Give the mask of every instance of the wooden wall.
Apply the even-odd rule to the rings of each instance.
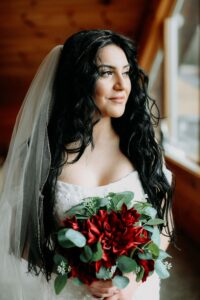
[[[178,163],[169,157],[168,156],[166,160],[169,168],[171,169],[175,176],[175,191],[173,209],[175,221],[178,230],[184,233],[190,237],[195,242],[200,245],[200,173],[196,172],[193,172],[182,165]]]
[[[100,28],[110,29],[127,35],[133,38],[139,45],[141,39],[145,34],[147,28],[146,24],[147,20],[153,19],[159,0],[152,0],[150,1],[142,0],[45,0],[0,0],[0,15],[1,21],[0,32],[1,36],[0,43],[0,89],[1,93],[0,100],[0,155],[6,154],[10,138],[16,115],[30,83],[41,61],[51,48],[58,44],[63,44],[66,38],[75,32],[83,29]]]

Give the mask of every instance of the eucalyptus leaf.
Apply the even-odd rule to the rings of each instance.
[[[152,259],[152,254],[150,253],[139,253],[138,256],[140,259],[148,260],[152,260],[153,258]]]
[[[144,212],[145,214],[149,216],[153,219],[156,217],[157,212],[155,208],[151,207],[145,207]]]
[[[125,276],[121,276],[117,275],[112,279],[113,286],[114,284],[117,288],[122,289],[126,287],[129,283],[129,278]]]
[[[108,279],[106,277],[107,271],[105,267],[101,266],[98,273],[97,271],[96,273],[96,277],[99,279]]]
[[[139,220],[142,224],[143,223],[147,224],[147,218],[145,216],[141,215],[139,218]],[[139,211],[139,213],[140,213],[140,212]]]
[[[84,204],[83,203],[79,203],[81,204],[78,204],[74,206],[69,210],[66,212],[66,217],[71,217],[78,214],[84,214],[85,212]]]
[[[64,241],[60,242],[60,245],[64,248],[72,248],[76,246],[77,245],[73,245],[75,244],[69,240]]]
[[[155,270],[156,272],[161,279],[165,279],[169,277],[170,275],[166,268],[166,267],[161,260],[157,259],[155,262],[155,266],[154,264]]]
[[[144,275],[144,273],[145,271],[143,266],[140,266],[140,270],[137,274],[136,279],[137,282],[141,281]]]
[[[123,274],[124,273],[128,273],[136,270],[137,266],[137,265],[136,261],[129,257],[124,255],[123,255],[119,257],[118,256],[116,263],[117,261],[117,266]]]
[[[131,203],[134,197],[134,193],[130,191],[124,191],[126,192],[117,193],[113,196],[112,197],[112,201],[114,205],[114,207],[118,210],[120,210],[123,204],[127,204],[126,205],[129,209],[131,205]]]
[[[124,200],[121,200],[115,204],[117,205],[115,206],[117,210],[121,210],[122,206],[125,202]]]
[[[165,221],[159,218],[154,218],[156,219],[151,219],[144,225],[157,225],[165,223],[163,222]]]
[[[113,273],[108,267],[108,269],[103,266],[101,266],[99,272],[96,273],[96,277],[99,279],[108,280],[106,279],[111,279],[113,275]]]
[[[84,204],[85,203],[89,202],[94,203],[102,198],[99,197],[97,196],[95,197],[87,197],[83,199]]]
[[[79,286],[83,285],[83,282],[78,278],[76,277],[72,279],[73,283],[77,286]]]
[[[88,218],[88,216],[82,215],[76,215],[76,219],[79,220],[87,220]]]
[[[99,199],[97,202],[98,207],[104,207],[110,204],[110,199],[105,197],[106,198]]]
[[[85,236],[81,233],[75,230],[70,228],[70,229],[67,230],[66,234],[66,238],[71,241],[74,245],[81,248],[85,246],[86,242],[86,240]]]
[[[147,207],[151,207],[151,204],[147,202],[143,202],[139,201],[141,202],[137,202],[134,204],[134,208],[140,213],[143,214],[145,214],[145,210]]]
[[[83,249],[83,251],[80,255],[80,260],[85,263],[89,262],[91,260],[93,253],[91,249],[87,244]]]
[[[102,247],[100,242],[97,242],[96,247],[97,251],[96,249],[96,253],[95,251],[92,256],[92,261],[97,261],[101,259],[103,254],[103,252]]]
[[[63,274],[65,275],[58,275],[55,280],[54,282],[54,286],[55,292],[57,295],[62,291],[65,286],[67,282],[68,277],[67,274]]]
[[[162,260],[168,257],[173,257],[166,252],[160,249],[160,251],[158,259]]]
[[[64,228],[60,230],[59,229],[58,236],[58,241],[61,246],[65,248],[68,248],[75,247],[74,243],[69,240],[66,236],[66,234],[69,229],[65,228]]]
[[[147,248],[150,253],[152,254],[153,258],[157,258],[159,255],[159,250],[160,252],[159,248],[155,243],[151,242],[152,243],[148,244]]]
[[[155,226],[152,234],[151,239],[159,248],[160,244],[160,232],[157,226],[156,227]]]
[[[66,258],[61,255],[57,254],[55,255],[54,255],[53,259],[55,264],[58,265],[63,261],[64,263],[68,264],[68,262]]]
[[[146,225],[144,226],[143,226],[145,230],[149,231],[149,232],[153,233],[154,229],[154,227]]]
[[[141,203],[136,203],[135,205],[134,203],[134,208],[138,211],[140,212],[143,208],[143,204]]]
[[[130,254],[130,257],[133,258],[135,253],[137,250],[136,246],[135,249],[134,247]]]

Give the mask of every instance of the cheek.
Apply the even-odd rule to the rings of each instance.
[[[131,83],[130,79],[127,83],[127,94],[129,95],[131,91]]]
[[[100,81],[99,80],[96,84],[94,96],[94,98],[105,96],[106,92],[106,89],[105,84],[104,84]]]

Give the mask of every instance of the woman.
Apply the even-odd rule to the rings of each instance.
[[[154,137],[152,119],[157,120],[151,113],[151,108],[155,103],[147,95],[148,78],[138,67],[135,47],[130,39],[108,30],[90,30],[79,32],[71,36],[62,47],[55,48],[48,56],[39,70],[22,107],[15,128],[7,160],[4,166],[4,188],[2,192],[1,213],[3,220],[2,234],[6,242],[0,254],[2,261],[9,261],[2,276],[9,279],[15,286],[12,299],[91,299],[98,297],[108,300],[146,299],[146,295],[154,290],[153,299],[159,299],[159,280],[154,274],[147,282],[139,286],[136,282],[134,275],[130,275],[130,283],[127,288],[119,291],[112,285],[111,281],[97,281],[88,286],[75,287],[70,281],[60,296],[54,294],[52,286],[53,278],[53,256],[55,249],[54,233],[56,221],[62,219],[65,211],[80,202],[85,196],[104,195],[111,191],[117,192],[131,189],[139,200],[147,193],[149,201],[158,210],[158,216],[166,219],[166,228],[169,235],[168,216],[171,198],[171,187],[167,178],[170,174],[163,166],[162,153]],[[23,259],[21,264],[16,258],[23,256],[28,262],[28,270],[40,277],[25,275],[26,263]],[[11,239],[6,238],[8,229],[10,229]],[[14,255],[5,255],[9,248]],[[45,274],[48,284],[44,279],[40,271]],[[29,289],[37,287],[31,294]]]

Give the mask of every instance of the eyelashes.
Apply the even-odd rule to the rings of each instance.
[[[99,71],[98,73],[100,77],[105,78],[111,77],[116,73],[113,71],[110,70],[106,71]],[[125,77],[129,77],[131,73],[129,69],[128,71],[122,72],[122,76]]]

